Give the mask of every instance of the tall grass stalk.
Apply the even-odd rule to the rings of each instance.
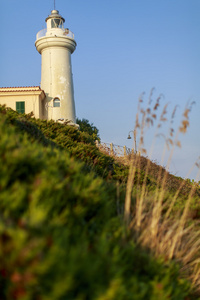
[[[178,197],[181,190],[186,183],[185,179],[180,185],[172,199],[165,215],[164,218],[167,220],[170,215],[171,212]],[[186,178],[190,178],[189,177],[197,163],[197,162],[194,164],[193,165],[188,172],[186,176]],[[198,178],[197,179],[198,181]]]
[[[140,104],[143,103],[143,98],[144,92],[139,99],[135,125],[134,130],[136,137],[139,130],[139,141],[138,152],[136,156],[134,154],[131,158],[130,163],[129,173],[126,192],[125,207],[125,220],[127,223],[130,219],[131,209],[131,195],[135,176],[136,172],[136,169],[140,170],[140,153],[144,154],[147,151],[144,147],[144,139],[145,131],[146,127],[151,127],[156,116],[155,112],[159,106],[160,98],[161,100],[161,95],[157,98],[156,103],[153,109],[153,111],[151,114],[151,109],[152,97],[154,89],[152,89],[149,97],[148,106],[146,110],[142,109]],[[142,215],[143,199],[145,192],[146,181],[150,164],[150,160],[148,160],[144,180],[143,178],[142,192],[136,195],[136,215],[135,217],[137,221],[137,226],[139,229],[142,219]],[[137,178],[138,188],[140,185],[140,177],[141,173],[138,171]],[[153,152],[154,143],[152,143],[151,152]],[[142,115],[142,119],[139,123],[139,119],[140,114]]]
[[[179,194],[186,181],[182,181],[179,187],[173,196],[167,196],[166,191],[166,185],[169,172],[168,172],[175,148],[181,146],[179,139],[181,133],[186,134],[189,124],[189,115],[192,105],[187,104],[180,125],[175,134],[173,124],[176,108],[173,110],[167,137],[158,131],[166,121],[167,109],[168,105],[165,105],[158,118],[158,122],[150,153],[151,155],[155,145],[155,138],[160,135],[164,136],[165,142],[162,157],[162,162],[164,161],[168,147],[170,151],[167,159],[167,163],[164,173],[161,165],[157,175],[156,188],[154,192],[148,192],[147,178],[149,174],[151,163],[150,158],[147,162],[146,169],[141,187],[139,175],[140,171],[140,161],[141,157],[138,153],[131,156],[129,172],[126,189],[126,193],[124,215],[125,222],[129,228],[133,229],[134,237],[139,244],[150,248],[153,253],[157,256],[164,256],[167,261],[173,259],[181,264],[181,269],[184,275],[186,274],[191,280],[194,287],[200,291],[200,230],[195,223],[188,222],[188,215],[192,199],[196,188],[195,184],[191,185],[191,189],[188,194],[183,212],[179,211],[176,214],[173,209],[179,196]],[[136,117],[136,121],[134,130],[136,131],[139,139],[139,144],[138,151],[142,154],[146,153],[144,145],[144,137],[147,130],[154,125],[154,122],[159,114],[157,110],[160,105],[160,97],[158,97],[153,108],[151,107],[152,102],[151,98],[148,103],[147,109],[141,108],[142,98],[139,99],[138,111]],[[136,192],[136,204],[132,206],[131,202],[134,185]],[[134,180],[137,172],[138,180]],[[152,91],[149,97],[152,98]],[[200,167],[199,169],[198,176],[200,175]]]
[[[181,235],[178,233],[183,232],[183,231],[187,218],[188,213],[190,204],[191,204],[192,197],[194,193],[195,187],[195,185],[193,184],[187,200],[186,203],[182,216],[180,219],[178,229],[176,234],[174,235],[172,244],[170,248],[169,257],[169,259],[172,259],[173,256],[175,251],[175,247],[178,247],[180,245],[181,241]],[[197,178],[199,178],[200,172],[200,168],[199,171],[197,175]]]

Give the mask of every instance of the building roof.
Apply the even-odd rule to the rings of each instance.
[[[20,87],[0,87],[0,92],[17,92],[32,91],[40,91],[45,92],[39,87],[41,86],[22,86]]]
[[[0,87],[0,97],[14,96],[25,95],[41,95],[41,100],[43,100],[46,96],[44,90],[41,89],[40,86],[23,86],[19,87]]]

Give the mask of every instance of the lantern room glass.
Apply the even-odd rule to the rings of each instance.
[[[60,29],[64,28],[63,25],[63,20],[59,18],[53,18],[55,19],[51,19],[51,28],[62,28]]]

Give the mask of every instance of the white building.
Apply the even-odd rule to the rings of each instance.
[[[33,112],[35,117],[37,118],[41,118],[42,119],[44,115],[44,107],[43,103],[46,96],[43,90],[38,86],[36,87],[16,87],[0,88],[0,104],[6,104],[6,106],[12,108],[12,109],[17,111],[20,113],[28,113]]]
[[[76,47],[76,43],[72,32],[64,28],[64,19],[57,10],[52,10],[51,14],[45,19],[47,27],[37,33],[35,45],[37,50],[41,55],[41,87],[8,87],[0,88],[0,104],[5,104],[20,113],[28,113],[32,112],[36,118],[51,120],[70,121],[71,126],[76,123],[74,95],[73,81],[72,76],[71,55],[74,51]]]

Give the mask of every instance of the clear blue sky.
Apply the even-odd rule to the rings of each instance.
[[[78,47],[72,56],[72,63],[74,82],[76,111],[77,117],[87,119],[99,128],[102,141],[132,147],[132,140],[127,140],[128,132],[134,128],[135,116],[137,110],[138,98],[142,92],[146,92],[143,100],[147,101],[151,88],[155,87],[154,100],[160,93],[164,94],[163,104],[168,103],[171,111],[176,104],[179,104],[177,118],[174,125],[178,126],[178,121],[188,99],[196,102],[190,115],[190,126],[187,134],[181,138],[182,148],[175,151],[170,169],[176,175],[185,177],[189,168],[193,164],[200,154],[200,8],[200,0],[192,0],[92,0],[56,0],[56,8],[66,20],[65,26],[74,32]],[[0,77],[0,86],[27,86],[40,84],[40,72],[41,58],[34,45],[36,33],[45,27],[45,19],[50,13],[53,8],[53,0],[1,0],[1,7],[0,32],[1,36]],[[158,139],[153,158],[159,161],[159,154],[162,150],[162,139]],[[147,133],[145,146],[149,149],[152,139],[152,135]],[[194,172],[189,177],[194,178]]]

